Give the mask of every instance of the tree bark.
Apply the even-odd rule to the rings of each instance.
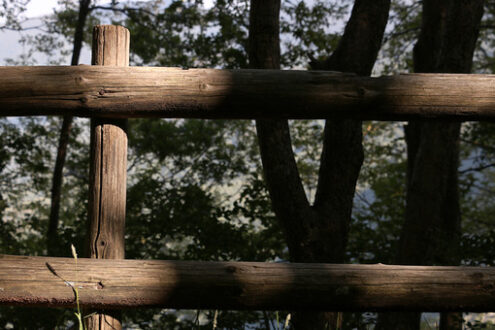
[[[63,181],[63,170],[66,158],[68,144],[73,120],[73,116],[64,116],[62,122],[53,176],[51,194],[51,204],[47,235],[47,252],[49,256],[56,256],[66,254],[61,251],[58,232],[59,222],[59,214],[61,197],[61,193]],[[90,12],[90,7],[91,0],[79,0],[79,8],[78,19],[75,30],[71,62],[71,66],[78,65],[83,42],[84,33],[87,17]]]
[[[311,206],[304,191],[291,146],[288,124],[286,120],[258,120],[256,124],[265,178],[271,198],[274,211],[284,230],[291,260],[297,262],[342,262],[345,258],[345,251],[356,182],[363,159],[361,122],[352,120],[330,121],[326,122],[317,190],[314,205]],[[387,22],[390,0],[370,1],[356,0],[349,22],[336,50],[328,60],[320,63],[313,63],[313,67],[317,69],[345,71],[365,75],[370,74],[380,48],[384,30]],[[253,1],[251,3],[250,30],[250,63],[253,68],[279,68],[279,40],[278,21],[279,1]],[[319,329],[338,327],[336,314],[328,313],[295,312],[291,320],[296,329]]]
[[[401,236],[396,262],[400,264],[421,265],[455,265],[460,262],[459,257],[461,226],[458,185],[459,141],[460,123],[424,122],[409,122],[405,129],[406,141],[408,146],[407,201],[405,220]],[[422,25],[420,36],[414,48],[414,72],[451,73],[470,73],[473,55],[478,35],[484,4],[483,0],[464,0],[460,1],[440,0],[424,0],[423,4]],[[403,313],[399,314],[380,315],[377,329],[420,329],[420,313]],[[462,329],[462,313],[448,315],[442,315],[440,329]]]

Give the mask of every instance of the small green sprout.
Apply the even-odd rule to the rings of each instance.
[[[74,292],[76,300],[77,312],[74,313],[78,321],[79,326],[79,330],[85,330],[85,326],[84,326],[82,314],[80,309],[79,298],[79,294],[77,286],[78,279],[77,274],[77,259],[78,261],[77,253],[75,247],[71,243],[71,247],[72,255],[75,261],[75,268],[76,274],[75,281],[75,285],[71,285],[72,288]]]

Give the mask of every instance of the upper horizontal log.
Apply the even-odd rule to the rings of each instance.
[[[495,268],[360,265],[300,264],[242,262],[198,262],[79,259],[77,265],[71,258],[26,257],[0,255],[0,304],[7,305],[62,307],[74,306],[75,300],[71,285],[78,288],[81,306],[89,308],[107,308],[154,307],[204,309],[245,309],[375,311],[407,310],[412,311],[495,311]]]
[[[179,68],[78,66],[74,67],[0,67],[0,116],[55,115],[71,115],[87,117],[122,117],[215,118],[309,118],[351,118],[367,120],[403,120],[418,119],[475,120],[495,120],[495,75],[413,74],[373,78],[328,72],[303,71],[184,69]]]

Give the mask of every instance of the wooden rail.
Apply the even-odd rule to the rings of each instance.
[[[429,119],[468,120],[495,120],[495,75],[413,74],[372,78],[329,72],[261,70],[228,70],[143,67],[113,67],[79,66],[75,67],[0,67],[0,116],[53,115],[72,115],[88,117],[121,117],[234,118],[345,118],[387,120]]]
[[[74,294],[70,286],[78,286],[81,305],[86,308],[111,308],[154,307],[206,309],[246,309],[376,311],[408,310],[413,311],[488,311],[495,310],[495,268],[368,265],[295,264],[281,263],[231,262],[205,262],[79,259],[76,267],[75,260],[67,258],[29,257],[0,255],[0,304],[11,305],[57,307],[72,307],[75,303]]]

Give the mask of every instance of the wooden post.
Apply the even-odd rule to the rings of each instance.
[[[89,216],[89,253],[91,258],[104,259],[124,259],[124,239],[126,196],[127,144],[126,125],[128,120],[122,119],[91,119],[91,146]],[[129,31],[122,26],[102,25],[95,26],[93,32],[92,65],[117,66],[129,66]],[[106,311],[94,315],[88,318],[87,329],[121,329],[120,312]],[[105,93],[104,86],[102,86],[101,95]]]

